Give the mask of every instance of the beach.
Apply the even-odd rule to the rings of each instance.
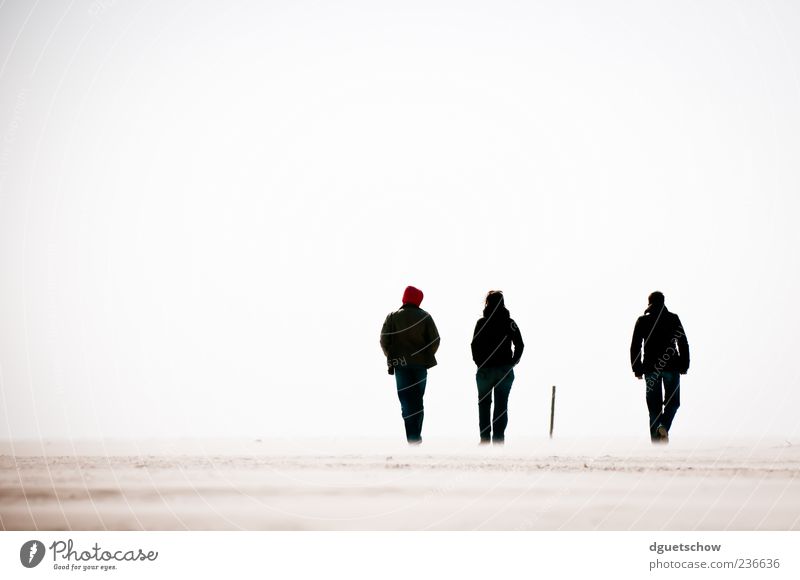
[[[0,522],[5,530],[641,530],[800,530],[800,446],[782,440],[682,441],[659,447],[633,440],[584,441],[547,439],[509,442],[503,447],[481,447],[469,441],[431,441],[414,448],[397,441],[332,439],[301,440],[265,439],[211,440],[7,441],[0,443]]]

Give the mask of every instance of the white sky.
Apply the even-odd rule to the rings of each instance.
[[[797,436],[800,397],[798,287],[800,160],[800,4],[789,2],[299,2],[169,3],[96,0],[70,3],[4,2],[0,14],[0,437],[249,436],[403,436],[399,405],[378,344],[380,326],[408,283],[420,287],[443,337],[438,366],[429,373],[424,436],[477,437],[477,397],[468,342],[486,290],[502,288],[527,345],[511,395],[509,438],[546,435],[550,385],[558,384],[557,433],[570,436],[647,435],[644,387],[629,371],[629,335],[650,291],[660,288],[685,325],[693,354],[672,436]]]

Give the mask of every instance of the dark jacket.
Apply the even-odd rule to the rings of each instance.
[[[380,343],[387,360],[389,372],[393,372],[394,367],[403,367],[409,365],[421,365],[428,369],[438,364],[434,356],[440,343],[439,333],[431,316],[424,310],[412,304],[405,304],[399,309],[391,313],[386,317],[381,332]]]
[[[477,321],[475,328],[471,345],[473,361],[479,368],[509,365],[516,365],[519,361],[523,351],[524,345],[519,328],[505,308],[497,310],[491,314],[487,313]]]
[[[686,335],[678,315],[671,312],[664,306],[650,307],[646,310],[644,315],[638,318],[634,329],[630,349],[631,364],[633,372],[638,375],[661,371],[675,371],[683,373],[688,371],[690,360],[689,347]]]

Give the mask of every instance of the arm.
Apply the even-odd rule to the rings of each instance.
[[[637,320],[634,328],[630,348],[630,357],[632,370],[638,379],[643,375],[642,360],[642,353],[643,337],[641,331],[641,327],[640,320]]]
[[[677,340],[677,344],[681,362],[681,368],[680,370],[681,374],[686,374],[689,368],[690,362],[690,354],[688,342],[683,326],[678,316],[676,315],[677,328],[676,332]]]
[[[385,356],[389,357],[390,347],[392,343],[393,337],[392,333],[393,331],[392,325],[391,314],[388,314],[383,324],[380,337],[380,344],[382,349]]]
[[[428,320],[426,326],[426,338],[431,349],[431,353],[435,355],[440,345],[440,338],[438,330],[432,317],[428,314]]]
[[[476,365],[480,366],[481,362],[479,360],[479,347],[478,342],[479,340],[478,335],[482,327],[481,320],[483,319],[479,319],[476,324],[473,334],[473,338],[471,342],[471,346],[472,358]]]
[[[510,324],[512,332],[511,339],[513,346],[513,352],[512,365],[514,366],[519,363],[524,349],[524,344],[521,335],[521,331],[515,321],[511,320]]]

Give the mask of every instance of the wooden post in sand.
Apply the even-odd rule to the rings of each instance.
[[[550,426],[549,435],[552,440],[553,435],[554,419],[555,397],[556,391],[556,387],[554,384],[552,387],[551,403]]]

